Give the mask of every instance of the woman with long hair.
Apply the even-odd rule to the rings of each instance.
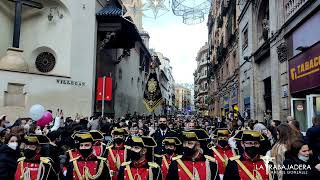
[[[310,150],[306,142],[305,143],[302,139],[298,139],[291,144],[290,149],[285,153],[286,158],[283,163],[283,164],[285,168],[284,169],[283,180],[302,180],[300,179],[307,180],[316,179],[320,177],[320,164],[314,165],[313,166],[310,162]]]
[[[272,148],[270,153],[271,157],[274,157],[275,159],[275,164],[278,166],[282,166],[285,159],[285,152],[290,148],[291,144],[296,138],[292,129],[287,123],[283,123],[285,124],[280,124],[280,125],[276,127],[277,139],[277,141]],[[281,179],[282,179],[282,177],[283,173],[281,169],[278,169],[277,172],[278,178]]]

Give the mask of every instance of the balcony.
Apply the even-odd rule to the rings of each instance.
[[[286,4],[285,2],[286,17],[286,21],[294,15],[302,6],[308,2],[308,0],[287,0]]]
[[[208,78],[207,75],[203,75],[199,77],[198,82],[205,79],[206,80]]]

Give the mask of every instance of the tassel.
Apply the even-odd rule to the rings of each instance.
[[[153,180],[153,174],[152,169],[153,168],[149,167],[149,180]]]
[[[116,165],[118,170],[119,170],[121,165],[121,161],[118,153],[116,156]]]
[[[200,180],[200,177],[198,172],[196,168],[194,166],[193,169],[193,180]]]
[[[211,174],[210,163],[207,159],[206,161],[206,180],[211,180]]]

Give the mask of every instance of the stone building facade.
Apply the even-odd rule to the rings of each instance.
[[[239,66],[238,43],[238,25],[237,21],[239,14],[239,7],[235,1],[219,0],[213,2],[209,13],[207,27],[208,25],[208,40],[209,50],[208,50],[210,62],[209,71],[209,112],[210,116],[228,116],[229,113],[238,109],[239,99]]]
[[[34,104],[41,104],[47,109],[63,109],[66,117],[69,116],[73,117],[78,113],[88,117],[94,113],[101,113],[101,102],[96,101],[96,82],[98,77],[111,75],[113,79],[113,100],[105,103],[105,113],[119,117],[127,113],[148,113],[141,100],[149,70],[149,64],[151,57],[147,46],[144,42],[148,42],[148,36],[133,24],[122,18],[122,4],[121,0],[79,1],[57,0],[42,0],[43,9],[37,9],[25,6],[22,10],[22,18],[20,47],[23,51],[10,48],[7,55],[7,49],[12,45],[14,8],[14,3],[10,1],[0,1],[0,23],[5,25],[0,28],[1,39],[0,44],[0,113],[8,115],[9,120],[14,120],[18,117],[26,117],[30,107]],[[121,26],[117,26],[120,22]]]
[[[192,90],[183,85],[181,85],[177,84],[175,88],[175,104],[177,111],[177,113],[180,113],[187,114],[192,111],[192,107],[191,100],[192,99],[191,92]]]
[[[255,119],[267,123],[266,119],[268,112],[273,117],[271,119],[285,121],[287,116],[295,114],[292,94],[294,98],[306,98],[307,94],[317,93],[317,91],[311,89],[307,92],[301,94],[293,92],[290,94],[289,68],[288,59],[291,59],[303,50],[307,49],[316,43],[320,40],[318,34],[314,34],[311,29],[317,26],[315,22],[318,17],[319,9],[319,1],[303,1],[281,0],[277,1],[263,0],[257,1],[239,1],[240,15],[238,19],[239,25],[239,43],[240,89],[240,102],[239,104],[241,112],[247,112],[249,118]],[[307,117],[302,118],[300,124],[306,124]],[[301,100],[301,104],[306,104],[305,100]],[[303,112],[307,111],[305,106]],[[305,33],[301,33],[304,29]],[[311,115],[308,121],[310,121]]]
[[[197,63],[197,68],[194,73],[194,92],[195,106],[195,110],[201,115],[208,115],[208,107],[209,109],[208,102],[208,69],[209,71],[208,49],[209,47],[207,42],[198,52],[196,59]]]

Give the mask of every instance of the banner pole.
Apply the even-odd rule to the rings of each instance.
[[[104,118],[104,108],[105,94],[105,84],[106,76],[103,76],[103,85],[102,100],[102,118]]]
[[[154,113],[154,109],[152,112],[152,117],[154,130],[156,128],[155,125],[155,120]]]

